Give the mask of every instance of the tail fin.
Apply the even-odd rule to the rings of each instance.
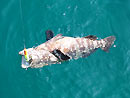
[[[102,45],[101,48],[103,50],[106,52],[108,52],[109,48],[113,45],[116,38],[114,37],[116,36],[110,36],[108,37],[103,39],[103,43],[105,40],[105,44]]]

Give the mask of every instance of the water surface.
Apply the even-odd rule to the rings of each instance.
[[[130,96],[130,33],[130,0],[116,0],[112,1],[108,0],[51,0],[3,0],[0,4],[0,61],[0,98],[129,98]],[[30,69],[26,70],[21,68],[21,58],[17,53],[24,48],[24,44],[27,48],[35,46],[45,42],[45,36],[44,32],[48,29],[54,30],[55,35],[61,33],[66,36],[81,37],[89,35],[89,34],[98,36],[99,38],[103,38],[112,35],[116,36],[116,41],[115,43],[116,47],[112,47],[109,53],[106,53],[100,49],[93,54],[87,58],[69,61],[61,64],[57,64],[36,69]]]

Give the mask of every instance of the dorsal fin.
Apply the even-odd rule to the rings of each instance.
[[[63,38],[62,34],[58,34],[50,40],[55,41],[56,41]]]
[[[94,35],[90,35],[83,37],[86,38],[93,40],[96,40],[98,38]]]

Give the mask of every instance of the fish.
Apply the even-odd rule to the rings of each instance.
[[[113,45],[115,40],[116,40],[115,36],[110,36],[103,39],[99,39],[94,35],[90,35],[83,37],[75,37],[63,36],[62,34],[58,34],[55,36],[54,36],[52,31],[51,30],[47,30],[46,33],[46,42],[45,42],[41,44],[36,47],[34,47],[26,49],[28,55],[28,59],[30,60],[27,61],[24,56],[24,50],[20,51],[19,54],[20,55],[22,56],[22,65],[21,63],[22,68],[41,68],[41,67],[49,65],[63,63],[61,62],[68,61],[74,59],[83,58],[87,57],[98,49],[101,48],[102,51],[108,52],[110,47]]]

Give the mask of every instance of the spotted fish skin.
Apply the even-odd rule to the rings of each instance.
[[[96,49],[105,47],[107,46],[105,46],[107,42],[108,44],[108,42],[102,39],[100,40],[94,40],[87,38],[81,38],[77,37],[79,38],[67,37],[62,37],[62,38],[57,40],[53,42],[54,41],[47,42],[42,45],[37,47],[36,49],[45,49],[51,51],[55,50],[53,49],[57,49],[59,50],[66,55],[67,55],[72,59],[76,59],[80,57],[85,57],[89,55],[95,51]],[[112,39],[113,37],[112,42],[110,42],[112,45],[115,39],[116,38],[112,36],[110,38],[112,37]]]
[[[68,37],[63,36],[60,34],[56,36],[44,43],[34,48],[30,52],[30,54],[29,52],[31,58],[34,58],[30,64],[30,67],[34,68],[41,67],[47,65],[58,63],[60,62],[52,53],[53,50],[57,50],[61,51],[64,55],[66,55],[71,59],[77,59],[82,57],[86,57],[90,55],[92,53],[99,48],[100,48],[105,51],[109,51],[108,50],[114,42],[115,41],[115,37],[113,36],[108,37],[104,39],[98,40],[92,38],[82,37],[83,38],[77,37],[78,38]],[[35,52],[35,53],[33,52],[34,50]],[[20,52],[19,54],[21,54]]]

